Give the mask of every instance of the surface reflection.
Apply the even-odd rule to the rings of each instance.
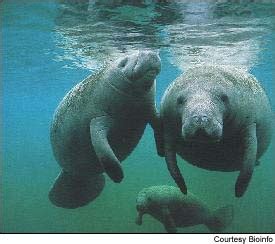
[[[265,35],[271,31],[275,13],[275,4],[270,1],[207,1],[203,2],[185,1],[128,1],[124,0],[116,1],[58,0],[58,15],[55,21],[56,41],[57,45],[65,50],[64,54],[56,56],[56,60],[73,60],[73,65],[90,69],[96,69],[107,59],[115,59],[123,53],[139,49],[168,50],[171,55],[170,62],[182,69],[196,64],[213,63],[240,66],[248,70],[258,62],[258,54],[265,42]]]

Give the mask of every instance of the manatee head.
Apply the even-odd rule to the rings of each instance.
[[[188,89],[184,89],[184,91],[179,91],[177,97],[176,96],[177,109],[179,113],[181,124],[181,130],[182,138],[186,141],[191,141],[201,143],[211,143],[218,142],[221,140],[223,133],[223,123],[228,103],[228,97],[224,91],[216,87],[214,89],[205,85],[206,87],[202,88],[199,86],[194,86],[190,85]]]
[[[136,224],[141,225],[142,223],[142,218],[145,213],[148,213],[149,210],[152,203],[153,203],[152,199],[149,195],[145,190],[142,190],[138,195],[136,201],[136,208],[138,212],[138,215],[136,220]]]
[[[146,91],[150,89],[154,83],[154,81],[161,69],[161,62],[159,57],[157,53],[147,50],[143,50],[145,51],[140,51],[131,55],[129,55],[119,60],[117,65],[119,69],[120,69],[130,82],[133,88],[138,91]]]

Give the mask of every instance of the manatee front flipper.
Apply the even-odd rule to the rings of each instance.
[[[168,169],[170,173],[170,174],[180,189],[182,193],[187,194],[187,188],[183,177],[177,165],[177,161],[176,156],[175,146],[173,142],[173,139],[166,136],[164,137],[164,142],[165,158]]]
[[[162,209],[163,221],[164,226],[167,232],[170,233],[176,233],[177,231],[176,226],[172,217],[168,208],[166,207]]]
[[[244,155],[243,162],[241,166],[240,173],[237,179],[235,186],[235,196],[238,197],[244,196],[243,195],[247,188],[253,173],[254,168],[256,160],[257,150],[257,142],[256,129],[256,125],[254,122],[251,126],[247,127],[244,131]]]
[[[69,208],[71,209],[83,206],[87,204],[96,198],[100,194],[104,187],[105,183],[105,179],[103,174],[88,177],[74,176],[62,171],[58,176],[53,185],[49,193],[49,198],[51,202],[55,205],[59,207],[65,208]]]
[[[119,181],[120,183],[123,178],[123,173],[120,162],[115,155],[111,147],[110,146],[107,138],[109,130],[112,124],[112,119],[108,116],[103,116],[92,119],[90,123],[90,132],[92,144],[94,148],[96,154],[102,166],[107,174],[113,181],[118,183]]]
[[[160,157],[164,157],[165,156],[164,147],[163,131],[161,119],[157,111],[154,111],[152,115],[153,115],[151,120],[150,123],[150,124],[154,131],[154,136],[157,150],[158,154]]]

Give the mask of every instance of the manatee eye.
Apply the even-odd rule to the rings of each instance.
[[[151,197],[147,197],[147,199],[150,203],[152,200],[152,198]]]
[[[177,99],[177,104],[179,105],[183,105],[185,102],[185,98],[183,96],[179,96]]]
[[[225,94],[221,94],[221,97],[220,95],[221,100],[225,103],[227,103],[229,99],[227,95]]]

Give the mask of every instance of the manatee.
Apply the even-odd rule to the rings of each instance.
[[[164,152],[167,165],[171,175],[182,192],[186,194],[187,190],[185,182],[177,165],[176,154],[180,155],[186,161],[198,167],[209,170],[229,172],[240,171],[235,184],[235,197],[242,197],[247,188],[253,173],[254,167],[259,164],[259,159],[266,150],[270,142],[272,131],[271,127],[272,121],[272,114],[270,104],[267,95],[255,77],[243,70],[228,66],[212,66],[199,66],[187,69],[185,73],[172,82],[165,92],[161,102],[161,111],[160,111],[163,130],[163,138]]]
[[[123,171],[120,163],[134,150],[142,135],[148,122],[155,131],[156,140],[158,140],[159,120],[155,104],[155,79],[161,68],[160,58],[155,52],[144,50],[123,57],[112,63],[107,65],[98,72],[85,79],[70,90],[60,103],[55,112],[50,133],[51,143],[54,155],[62,170],[52,187],[49,194],[50,201],[57,206],[65,208],[75,208],[86,205],[97,197],[103,189],[105,183],[104,172],[115,182],[120,182],[123,178]]]
[[[145,213],[150,215],[162,223],[168,233],[177,233],[177,227],[187,227],[202,224],[206,225],[211,232],[221,232],[233,221],[233,205],[227,205],[212,212],[203,202],[196,198],[192,193],[188,192],[188,195],[182,194],[178,187],[163,185],[158,186],[153,186],[146,188],[139,192],[136,201],[136,206],[138,213],[136,224],[141,225],[142,223],[142,218]]]

